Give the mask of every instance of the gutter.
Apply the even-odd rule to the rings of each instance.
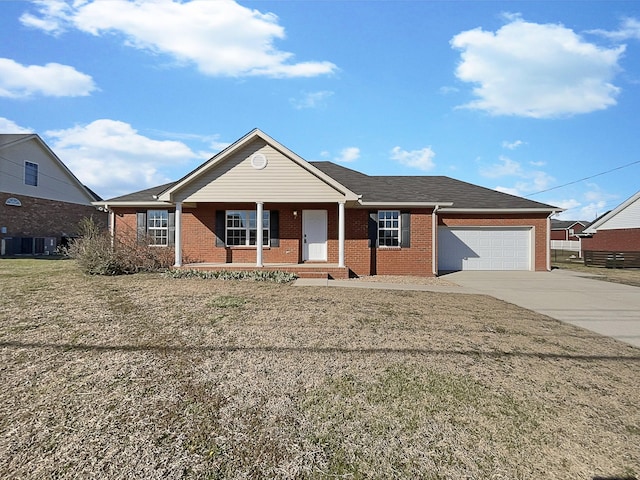
[[[440,209],[441,212],[446,213],[546,213],[550,216],[564,211],[564,209],[550,208],[507,208],[503,209],[489,208],[445,208]]]

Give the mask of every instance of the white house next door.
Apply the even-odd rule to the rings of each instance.
[[[303,261],[327,261],[327,210],[303,210]]]

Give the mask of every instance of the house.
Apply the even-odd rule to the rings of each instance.
[[[564,241],[572,241],[579,242],[581,238],[577,235],[582,232],[585,228],[589,226],[591,222],[570,220],[568,221],[552,219],[551,222],[551,240]]]
[[[274,268],[308,274],[313,272],[338,278],[377,274],[433,276],[445,271],[464,270],[550,270],[550,215],[562,211],[555,207],[441,176],[371,176],[328,162],[308,162],[256,128],[178,181],[93,204],[109,210],[111,233],[121,237],[147,238],[150,244],[175,248],[175,266],[180,267],[188,263],[203,268]]]
[[[579,235],[584,229],[590,225],[590,222],[583,221],[551,219],[551,250],[557,250],[581,252],[581,238]]]
[[[582,246],[586,263],[591,264],[603,263],[598,258],[597,252],[602,252],[602,256],[606,255],[610,262],[612,254],[617,266],[640,267],[640,192],[637,192],[614,209],[599,217],[587,228],[582,233]]]
[[[0,134],[0,255],[31,254],[53,254],[60,243],[76,235],[79,222],[84,218],[92,216],[105,224],[107,219],[106,213],[101,213],[91,203],[100,200],[98,196],[83,185],[37,134]]]

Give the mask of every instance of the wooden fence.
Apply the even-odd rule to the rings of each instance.
[[[584,266],[596,266],[610,268],[640,268],[640,252],[625,252],[603,251],[593,251],[583,250]]]

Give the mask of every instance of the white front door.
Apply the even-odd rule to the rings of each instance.
[[[303,210],[303,261],[327,261],[327,210]]]

